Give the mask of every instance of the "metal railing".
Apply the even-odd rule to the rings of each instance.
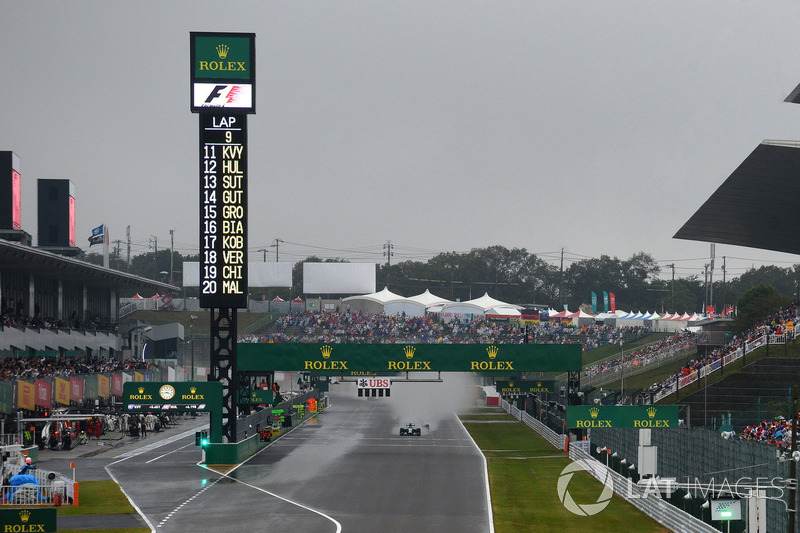
[[[659,496],[654,495],[652,489],[646,491],[631,480],[610,469],[601,462],[595,459],[576,443],[572,443],[569,448],[569,458],[573,461],[580,461],[585,470],[601,482],[607,485],[611,482],[614,492],[635,507],[672,531],[679,531],[683,533],[718,533],[719,530],[664,500]]]
[[[26,475],[32,476],[34,483],[25,483],[18,485],[0,485],[0,504],[13,505],[69,505],[76,504],[75,495],[76,484],[74,480],[60,473],[44,469],[35,468],[26,470]],[[18,464],[5,463],[3,471],[3,482],[11,479],[21,471],[22,467]]]
[[[666,385],[653,396],[653,404],[702,378],[704,378],[721,369],[725,366],[764,346],[775,344],[782,345],[795,339],[797,335],[797,327],[793,331],[781,334],[768,334],[763,333],[759,336],[751,340],[744,343],[744,345],[728,353],[721,358],[702,366],[698,369],[694,369],[687,375],[680,376],[672,382]]]
[[[561,450],[565,450],[566,435],[557,433],[535,418],[526,412],[522,411],[501,398],[500,403],[500,407],[517,419],[523,422],[536,432],[556,448]]]

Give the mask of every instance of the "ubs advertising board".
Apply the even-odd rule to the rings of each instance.
[[[191,111],[200,114],[199,142],[199,198],[200,306],[206,308],[243,308],[247,306],[247,155],[247,114],[255,114],[255,34],[242,33],[190,32],[191,72]]]

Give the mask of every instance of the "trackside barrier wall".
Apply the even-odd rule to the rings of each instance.
[[[569,449],[569,458],[574,461],[583,461],[592,466],[587,471],[601,482],[605,482],[606,476],[610,476],[613,483],[614,492],[632,505],[672,531],[679,531],[683,533],[709,533],[718,532],[719,530],[674,506],[661,498],[653,494],[648,494],[629,479],[613,471],[587,453],[579,446],[571,445]]]
[[[520,410],[504,400],[501,400],[501,407],[506,411],[517,419],[522,421],[556,448],[563,451],[565,448],[566,435],[558,434],[536,419],[527,413]]]
[[[211,443],[207,445],[206,452],[205,463],[209,465],[233,465],[241,462],[269,444],[268,442],[262,442],[257,434],[242,441],[235,443]]]

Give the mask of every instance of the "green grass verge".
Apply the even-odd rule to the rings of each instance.
[[[465,421],[464,425],[487,458],[495,531],[501,533],[569,531],[638,532],[644,533],[669,531],[615,494],[607,507],[597,515],[586,517],[573,514],[564,507],[558,498],[557,485],[561,472],[570,462],[566,454],[555,449],[521,421],[514,424],[487,424]],[[569,493],[578,504],[595,503],[602,490],[602,485],[586,472],[576,472],[569,485]]]
[[[135,514],[136,511],[114,481],[107,480],[103,481],[83,481],[79,483],[79,506],[63,506],[58,508],[58,516],[92,515],[127,514]]]

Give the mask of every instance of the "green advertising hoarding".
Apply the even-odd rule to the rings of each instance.
[[[495,386],[498,393],[502,395],[527,394],[552,393],[555,392],[555,380],[517,380],[515,381],[496,381]]]
[[[237,347],[238,369],[242,371],[311,371],[319,374],[338,375],[355,371],[378,372],[424,372],[429,371],[460,372],[496,372],[515,373],[520,372],[581,371],[581,346],[577,344],[348,344],[315,344],[239,343]]]
[[[33,508],[24,508],[0,509],[0,531],[3,532],[26,533],[31,532],[54,533],[58,531],[57,524],[57,513],[56,508],[43,508],[35,507]]]
[[[220,421],[222,420],[222,383],[217,381],[209,382],[124,382],[122,401],[127,411],[136,413],[169,411],[176,412],[210,412],[210,417],[211,442],[218,443],[222,441],[222,429]]]
[[[579,429],[590,428],[677,428],[679,424],[679,406],[669,405],[665,406],[566,406],[567,427]]]
[[[10,414],[14,412],[13,392],[13,388],[10,382],[6,383],[0,383],[0,413],[5,413]]]
[[[197,80],[220,80],[237,79],[250,80],[254,78],[253,51],[254,36],[247,34],[203,33],[192,33],[192,39],[191,43],[193,48],[192,77]]]
[[[250,404],[272,404],[275,396],[274,392],[272,390],[256,389],[239,390],[241,397],[241,403]]]

